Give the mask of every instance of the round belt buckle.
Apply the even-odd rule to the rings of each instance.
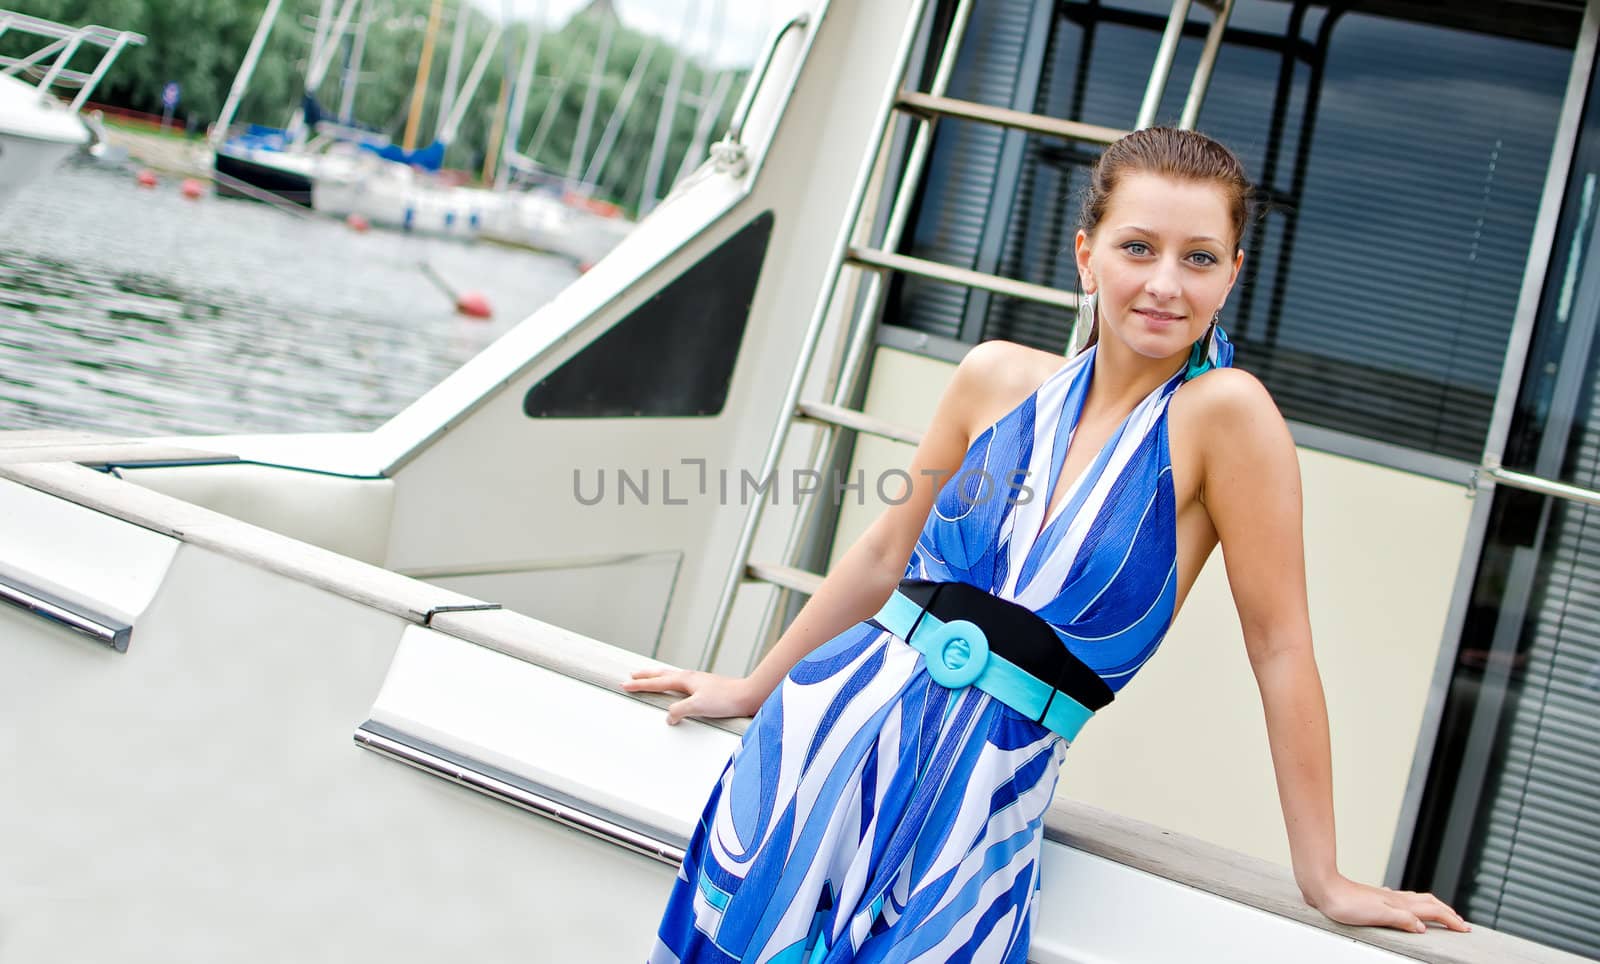
[[[955,689],[971,685],[979,678],[988,660],[989,650],[986,636],[980,627],[968,620],[957,620],[945,624],[937,631],[929,635],[924,653],[929,674],[935,681],[948,688]]]

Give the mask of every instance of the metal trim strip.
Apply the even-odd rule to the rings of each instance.
[[[43,590],[28,586],[12,578],[0,577],[0,601],[64,627],[105,645],[120,653],[126,652],[131,638],[132,624],[110,617],[63,599]]]
[[[353,740],[360,746],[440,778],[536,814],[641,855],[675,867],[682,863],[687,842],[668,839],[663,831],[639,825],[620,816],[587,806],[565,794],[448,750],[369,719],[356,728]]]

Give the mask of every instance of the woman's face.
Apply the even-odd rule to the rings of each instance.
[[[1116,339],[1140,355],[1153,359],[1165,359],[1187,351],[1202,336],[1230,290],[1242,262],[1242,253],[1236,253],[1227,195],[1221,187],[1212,183],[1174,180],[1154,173],[1127,173],[1120,180],[1092,237],[1079,232],[1075,244],[1083,291],[1098,295],[1099,340]]]

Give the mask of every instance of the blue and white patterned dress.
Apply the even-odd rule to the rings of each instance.
[[[929,678],[922,654],[884,630],[863,621],[802,658],[760,710],[709,799],[675,884],[649,964],[701,962],[1025,962],[1045,814],[1067,742],[976,688],[948,689]],[[1095,350],[1075,357],[971,444],[960,471],[944,484],[907,567],[906,577],[967,583],[1030,608],[1054,626],[1073,653],[1118,690],[1153,653],[1173,618],[1177,591],[1175,509],[1165,412],[1183,371],[1155,390],[1128,415],[1045,525],[1046,495],[1053,492],[1093,374]],[[1212,364],[1229,364],[1232,347],[1220,333],[1208,346]]]

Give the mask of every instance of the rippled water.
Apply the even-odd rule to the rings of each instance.
[[[173,177],[152,190],[138,188],[130,174],[75,161],[35,182],[0,210],[0,429],[80,428],[122,436],[357,430],[371,428],[397,412],[563,288],[578,274],[566,260],[515,249],[378,231],[358,235],[337,221],[299,219],[258,203],[214,198],[184,199]],[[492,322],[465,320],[417,268],[424,259],[457,289],[484,291],[496,311]]]

